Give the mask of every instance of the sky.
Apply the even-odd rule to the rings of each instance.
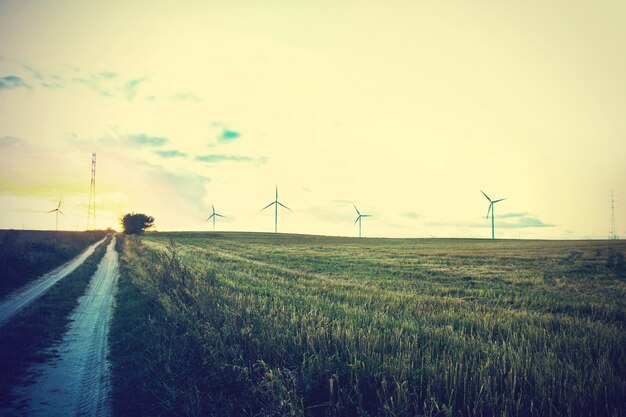
[[[489,203],[480,190],[494,199],[507,198],[495,205],[496,238],[605,239],[611,226],[610,192],[615,192],[617,233],[626,238],[626,77],[626,2],[621,0],[473,1],[216,0],[212,1],[0,1],[0,228],[55,229],[55,213],[48,213],[62,200],[59,230],[86,229],[92,153],[97,153],[96,196],[96,226],[120,229],[119,220],[126,212],[142,212],[154,217],[157,230],[211,230],[211,204],[221,215],[216,230],[273,232],[274,209],[260,210],[273,201],[277,185],[280,201],[294,211],[279,211],[279,232],[357,236],[355,205],[370,217],[363,219],[364,237],[491,237],[491,220],[486,218]]]

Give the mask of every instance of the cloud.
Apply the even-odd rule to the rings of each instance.
[[[238,132],[233,130],[225,129],[220,133],[219,139],[220,141],[225,142],[232,141],[237,139],[242,135]]]
[[[30,89],[30,86],[21,78],[17,76],[13,75],[8,76],[0,77],[0,90],[22,88]]]
[[[185,153],[181,152],[177,150],[163,150],[161,151],[155,151],[157,152],[155,153],[164,158],[187,157],[186,156],[188,155]]]
[[[126,81],[117,73],[112,71],[101,71],[99,72],[85,75],[77,74],[68,78],[71,82],[83,85],[95,92],[102,97],[115,97],[124,96],[130,101],[134,99],[138,92],[138,88],[140,84],[147,81],[146,77],[133,78]],[[30,70],[36,77],[42,81],[42,85],[49,87],[62,87],[64,82],[63,77],[56,75],[48,77],[41,74],[31,68]],[[76,72],[76,69],[71,72]]]
[[[203,100],[197,96],[193,94],[187,93],[179,93],[168,97],[170,101],[180,102],[185,101],[196,102],[200,102]]]
[[[127,141],[133,144],[153,146],[161,146],[168,142],[168,139],[161,137],[151,136],[144,134],[134,134],[126,137]]]
[[[538,218],[533,216],[526,216],[522,217],[517,217],[517,220],[514,222],[501,222],[497,227],[514,229],[517,228],[535,228],[554,227],[554,224],[547,224]]]
[[[24,140],[16,137],[6,136],[2,136],[4,137],[0,137],[0,147],[5,146],[19,146],[27,144]]]
[[[99,73],[98,72],[98,76],[101,78],[106,79],[113,79],[118,77],[118,74],[114,72],[110,71],[103,71]]]
[[[140,84],[146,81],[147,81],[146,78],[141,77],[143,78],[139,78],[133,79],[125,83],[124,88],[123,88],[126,94],[126,96],[128,100],[132,100],[135,96],[137,92],[137,90]]]
[[[535,228],[555,227],[557,225],[545,223],[535,215],[527,213],[506,213],[501,215],[497,215],[495,219],[495,228],[512,229]],[[485,220],[480,222],[470,221],[442,222],[429,222],[425,224],[426,226],[439,227],[470,228],[478,228],[491,227],[491,219],[483,219]]]
[[[208,154],[206,155],[202,155],[195,158],[197,161],[206,162],[215,162],[213,163],[229,161],[240,162],[253,162],[256,160],[247,156],[234,155],[216,154]]]
[[[506,213],[499,216],[501,218],[515,218],[531,216],[533,216],[528,213],[523,212],[520,212],[516,213]]]
[[[419,219],[423,217],[421,214],[414,212],[410,211],[412,212],[405,212],[400,215],[402,216],[414,220]]]
[[[55,74],[48,76],[45,75],[37,69],[27,65],[22,67],[29,72],[35,79],[39,81],[40,85],[46,88],[61,88],[65,86],[66,82],[64,78],[61,75]]]

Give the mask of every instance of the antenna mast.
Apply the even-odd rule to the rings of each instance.
[[[96,191],[95,187],[96,169],[96,155],[95,151],[92,155],[91,181],[89,198],[88,211],[87,230],[96,230]]]
[[[613,191],[611,194],[611,226],[608,239],[611,240],[618,240],[619,238],[616,231],[615,224],[615,196]]]

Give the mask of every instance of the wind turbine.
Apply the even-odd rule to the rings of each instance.
[[[275,233],[277,233],[277,229],[278,209],[278,205],[279,205],[291,211],[293,211],[292,210],[283,204],[278,201],[278,190],[276,185],[276,188],[275,201],[274,201],[266,206],[262,209],[260,210],[262,211],[268,208],[273,205],[275,205]]]
[[[56,221],[55,230],[58,231],[58,217],[59,213],[65,216],[60,209],[61,203],[61,197],[60,199],[57,208],[54,209],[47,212],[48,213],[56,212]]]
[[[361,214],[355,205],[353,204],[354,207],[358,215],[354,223],[355,225],[358,221],[359,225],[359,238],[363,237],[361,235],[362,218],[365,217],[371,217],[371,215],[365,214]]]
[[[213,219],[213,231],[215,231],[215,221],[216,217],[222,217],[222,218],[226,217],[216,212],[213,203],[212,205],[212,214],[204,221],[206,222],[210,220],[211,219]]]
[[[489,214],[491,211],[492,221],[492,240],[495,239],[494,224],[494,212],[495,208],[493,207],[495,203],[505,200],[507,198],[504,198],[492,201],[489,196],[486,195],[481,189],[481,193],[488,199],[490,203],[488,211],[486,218],[489,218]]]

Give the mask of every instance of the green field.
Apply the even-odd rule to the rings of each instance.
[[[118,310],[113,329],[114,404],[117,415],[131,415],[126,397],[147,414],[215,415],[507,416],[623,416],[626,393],[626,242],[590,241],[511,241],[423,239],[363,239],[239,233],[154,233],[124,241]]]
[[[75,257],[89,246],[105,236],[105,231],[68,232],[62,231],[0,230],[0,297],[1,297],[33,280],[41,275],[50,271]]]

